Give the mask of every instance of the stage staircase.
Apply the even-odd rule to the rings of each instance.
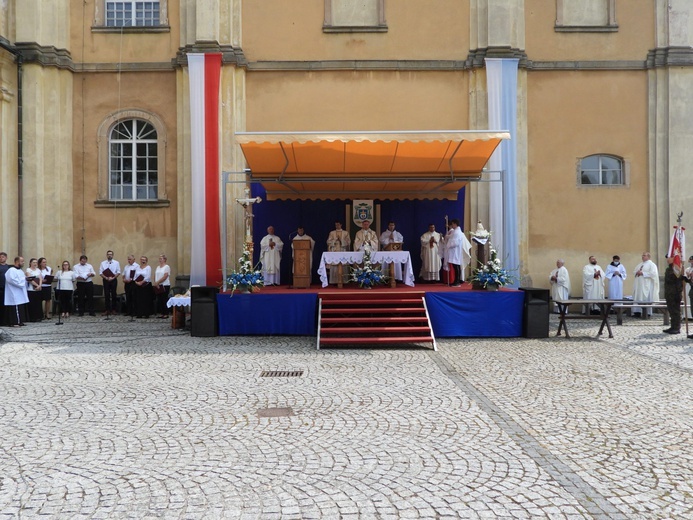
[[[422,344],[437,349],[423,292],[397,292],[375,289],[362,289],[357,291],[329,292],[319,293],[319,316],[317,342],[318,351],[322,346],[397,345]]]

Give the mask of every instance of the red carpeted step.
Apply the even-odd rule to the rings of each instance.
[[[372,299],[374,300],[366,299],[362,300],[358,299],[344,299],[336,300],[338,299],[323,301],[323,307],[338,305],[379,305],[402,304],[412,304],[421,305],[421,298],[395,298],[391,299]]]
[[[360,307],[358,308],[338,308],[334,309],[330,308],[327,309],[323,308],[321,313],[328,314],[364,314],[387,313],[419,313],[423,312],[423,308],[411,307],[405,307],[369,308],[364,308]]]
[[[325,327],[320,330],[322,334],[350,333],[357,334],[369,334],[377,332],[392,332],[390,333],[405,332],[414,333],[419,332],[430,333],[429,327],[415,326],[374,326],[372,327],[363,327],[359,328],[351,327]]]
[[[391,316],[369,317],[357,316],[359,317],[324,317],[320,319],[321,323],[366,323],[371,322],[375,323],[402,322],[419,322],[428,323],[427,317],[423,316]]]
[[[321,338],[320,343],[322,345],[337,344],[378,344],[391,343],[389,344],[398,343],[433,343],[433,338],[429,337],[415,337],[379,337],[357,338]]]

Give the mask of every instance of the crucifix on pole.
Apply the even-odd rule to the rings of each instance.
[[[244,219],[245,223],[245,242],[249,251],[252,255],[253,250],[252,221],[254,215],[252,212],[252,205],[260,203],[262,200],[261,196],[250,198],[250,188],[245,188],[245,198],[237,198],[236,202],[243,206],[245,213]]]

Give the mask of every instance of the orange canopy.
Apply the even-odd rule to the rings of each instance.
[[[417,131],[413,132],[353,132],[331,133],[309,132],[277,133],[239,132],[236,136],[250,168],[250,180],[262,183],[267,193],[268,200],[283,199],[356,199],[367,198],[390,199],[457,199],[457,193],[468,181],[479,177],[483,168],[502,139],[510,139],[509,132],[443,131]]]

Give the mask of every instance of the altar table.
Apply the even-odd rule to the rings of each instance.
[[[414,287],[414,275],[409,251],[379,251],[371,253],[371,264],[377,264],[390,263],[395,262],[403,264],[403,281],[405,285]],[[354,252],[345,251],[343,252],[323,252],[318,270],[322,286],[326,288],[329,284],[327,266],[337,264],[361,264],[363,261],[363,252],[354,251]]]

